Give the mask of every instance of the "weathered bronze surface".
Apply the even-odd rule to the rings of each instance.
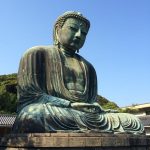
[[[91,64],[77,53],[84,43],[91,23],[79,12],[67,12],[60,16],[57,20],[54,27],[54,46],[39,46],[33,47],[27,50],[21,60],[18,75],[18,95],[19,101],[17,118],[13,128],[13,133],[31,133],[56,132],[62,130],[74,132],[87,132],[89,129],[97,132],[128,132],[136,134],[143,133],[144,129],[138,118],[130,114],[110,112],[106,112],[96,101],[97,93],[97,79],[95,70]]]

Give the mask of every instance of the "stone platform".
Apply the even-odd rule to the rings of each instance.
[[[0,138],[0,149],[10,150],[14,150],[33,149],[33,150],[38,149],[38,150],[42,149],[57,150],[59,149],[64,150],[150,150],[150,136],[140,135],[123,134],[93,133],[33,133],[29,134],[10,134]]]

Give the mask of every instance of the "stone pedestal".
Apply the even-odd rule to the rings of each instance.
[[[29,134],[13,134],[5,135],[7,136],[1,138],[0,143],[0,149],[5,149],[10,150],[21,149],[40,149],[59,150],[57,149],[66,150],[150,150],[150,138],[149,136],[141,135],[121,134],[90,133],[33,133]]]

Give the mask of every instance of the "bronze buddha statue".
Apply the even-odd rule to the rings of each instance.
[[[144,129],[138,118],[131,114],[107,112],[97,103],[97,76],[94,67],[86,60],[77,53],[84,43],[91,23],[79,12],[70,11],[63,14],[57,20],[54,27],[54,45],[50,46],[39,46],[33,47],[27,50],[21,60],[18,75],[18,95],[19,101],[17,118],[13,127],[13,132],[17,133],[54,132],[65,130],[65,132],[70,131],[83,132],[95,130],[101,132],[130,132],[136,134],[143,133]]]

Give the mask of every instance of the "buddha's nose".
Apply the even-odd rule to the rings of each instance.
[[[78,29],[78,30],[75,35],[76,38],[80,38],[81,34],[81,29]]]

